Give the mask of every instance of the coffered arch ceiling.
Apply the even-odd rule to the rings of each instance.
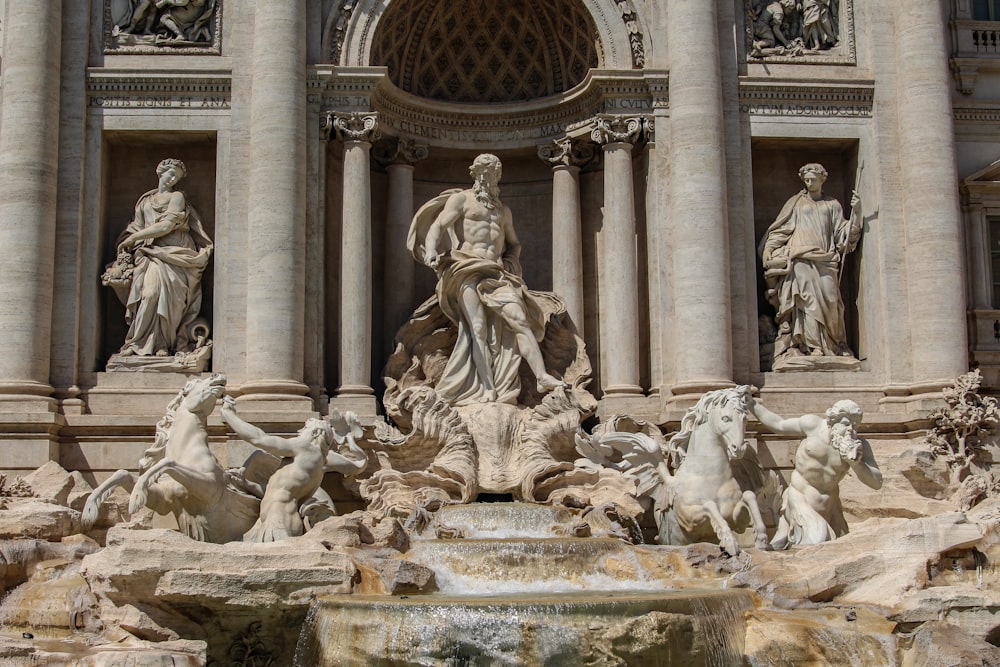
[[[576,0],[549,0],[541,4],[528,0],[412,0],[392,3],[380,21],[374,35],[370,64],[387,66],[389,79],[402,90],[421,97],[451,102],[486,103],[523,101],[565,92],[582,81],[590,69],[600,66],[602,55],[593,20]]]
[[[386,66],[394,83],[403,90],[422,97],[463,103],[517,101],[560,93],[581,82],[589,69],[626,70],[644,67],[649,35],[631,0],[454,0],[340,0],[327,17],[322,46],[330,64],[345,66]]]

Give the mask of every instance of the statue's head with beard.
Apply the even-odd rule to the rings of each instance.
[[[857,403],[851,400],[842,400],[837,402],[825,412],[830,429],[831,444],[843,457],[849,460],[856,460],[860,457],[862,441],[857,434],[857,429],[861,422],[863,415],[863,410]]]
[[[492,210],[499,205],[499,183],[502,173],[502,164],[499,158],[492,154],[484,153],[476,157],[470,168],[470,174],[474,177],[473,191],[475,198],[488,209]]]

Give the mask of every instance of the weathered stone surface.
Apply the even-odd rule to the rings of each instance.
[[[381,584],[381,593],[394,594],[431,593],[437,590],[433,570],[429,568],[410,561],[396,558],[378,558],[369,560],[365,563],[371,573],[376,576]],[[368,592],[374,593],[379,591],[372,590]]]
[[[938,585],[909,593],[890,618],[895,621],[909,625],[934,621],[943,621],[962,628],[965,633],[979,641],[995,637],[1000,629],[1000,595],[995,573],[989,575],[993,580],[980,587],[976,586],[977,573],[975,569],[964,574],[972,581],[958,585]]]
[[[43,500],[31,498],[5,498],[4,508],[0,510],[0,539],[17,539],[32,538],[56,542],[66,536],[79,532],[80,528],[80,513],[67,507]]]
[[[1000,666],[1000,648],[971,635],[958,626],[942,621],[930,621],[921,626],[914,634],[911,647],[904,655],[901,667],[991,667]]]
[[[853,525],[866,519],[891,517],[914,518],[956,511],[958,507],[949,500],[954,490],[950,485],[948,465],[941,459],[936,458],[925,448],[912,447],[908,442],[879,441],[875,446],[884,481],[882,488],[875,490],[863,484],[853,475],[848,475],[843,481],[841,487],[841,500],[849,524]]]
[[[859,525],[849,534],[829,543],[796,548],[788,552],[759,552],[748,570],[734,575],[734,582],[753,588],[779,606],[796,607],[808,602],[868,605],[875,609],[888,611],[900,604],[907,591],[922,588],[929,582],[929,565],[950,550],[970,547],[980,540],[982,533],[978,525],[968,522],[962,513],[951,513],[928,518],[909,520],[898,519],[870,520]]]
[[[0,606],[0,625],[10,629],[29,630],[36,632],[67,634],[79,630],[99,631],[100,625],[96,617],[97,604],[86,583],[79,575],[79,561],[59,560],[40,562],[30,580],[16,588],[7,595]]]
[[[7,667],[34,667],[41,665],[56,667],[204,667],[207,663],[205,642],[181,640],[153,643],[127,638],[117,641],[110,641],[106,638],[92,637],[76,640],[34,639],[15,639],[0,636],[0,661]]]
[[[748,614],[745,653],[747,663],[753,667],[793,667],[801,665],[895,665],[896,640],[893,631],[895,624],[868,610],[844,608],[837,609],[785,611],[757,610]]]
[[[57,463],[52,460],[22,478],[30,487],[37,498],[50,501],[62,505],[70,507],[77,511],[81,511],[88,495],[92,492],[92,488],[78,471],[68,472]]]
[[[208,608],[244,607],[249,608],[295,606],[306,604],[310,595],[350,592],[357,570],[349,556],[341,552],[329,551],[320,544],[300,539],[264,544],[235,543],[216,545],[194,541],[174,531],[160,529],[137,531],[116,528],[109,531],[107,548],[84,559],[83,574],[97,595],[119,603],[147,602],[155,598],[164,601],[198,605]]]

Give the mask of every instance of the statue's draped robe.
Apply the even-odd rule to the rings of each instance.
[[[124,232],[123,238],[170,216],[176,217],[174,229],[166,235],[142,242],[134,253],[135,270],[125,303],[129,329],[121,351],[139,355],[153,355],[161,349],[169,353],[190,351],[191,343],[189,328],[200,312],[202,297],[201,276],[208,263],[213,246],[203,229],[200,218],[190,205],[180,212],[168,212],[168,197],[161,204],[155,201],[156,189],[141,196],[136,205],[134,218]]]
[[[826,355],[850,354],[844,322],[844,305],[840,290],[840,280],[844,256],[854,248],[860,235],[860,225],[844,220],[842,206],[836,199],[826,196],[814,201],[805,190],[787,202],[778,217],[765,234],[761,252],[765,267],[777,260],[786,260],[785,268],[767,268],[765,274],[769,290],[768,298],[776,310],[776,321],[779,333],[775,345],[775,359],[795,347],[805,354],[818,348]]]
[[[545,332],[545,318],[542,308],[526,287],[514,263],[505,264],[460,250],[460,225],[455,225],[457,232],[449,237],[453,248],[440,259],[436,292],[441,309],[458,328],[457,340],[448,360],[444,373],[434,390],[445,402],[456,406],[479,402],[488,398],[491,391],[495,391],[495,402],[516,403],[520,390],[519,369],[521,358],[514,332],[499,313],[507,304],[521,304],[529,327],[536,340],[541,341]],[[461,287],[468,282],[473,283],[486,315],[484,357],[485,369],[478,368],[473,353],[474,340],[472,328],[464,313],[461,303]],[[449,191],[430,201],[417,212],[407,243],[417,260],[423,262],[424,236],[453,191]]]

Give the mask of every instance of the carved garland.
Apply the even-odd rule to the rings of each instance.
[[[642,69],[645,65],[645,57],[643,39],[643,34],[638,19],[638,15],[630,0],[615,0],[628,34],[631,50],[633,69]]]

